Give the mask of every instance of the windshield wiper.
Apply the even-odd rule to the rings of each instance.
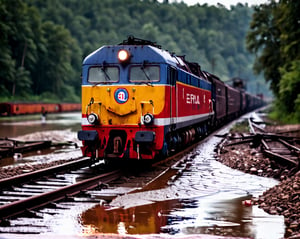
[[[106,80],[111,81],[111,78],[110,77],[105,70],[106,69],[103,65],[101,68],[101,69],[105,76],[105,78]]]
[[[102,80],[99,81],[94,83],[94,86],[96,86],[100,84],[105,84],[110,83],[108,82],[112,80],[111,79],[110,77],[105,70],[106,68],[103,66],[101,67],[100,68],[104,75],[106,81],[102,81]]]
[[[151,84],[151,80],[150,77],[149,77],[144,69],[145,69],[144,64],[143,64],[140,69],[141,69],[144,74],[146,77],[148,81],[149,82],[139,82],[142,84],[146,84],[150,86],[154,86]]]
[[[144,69],[146,68],[144,66],[140,66],[142,67],[140,68],[143,72],[149,82],[151,81],[150,77],[148,76]]]

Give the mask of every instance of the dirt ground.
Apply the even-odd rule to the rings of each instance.
[[[247,143],[226,145],[232,142],[228,136],[218,145],[218,160],[229,167],[240,170],[247,173],[254,174],[264,177],[272,177],[281,181],[279,184],[263,193],[259,198],[254,198],[250,203],[257,204],[269,214],[284,215],[286,229],[285,236],[287,238],[300,238],[300,174],[299,167],[292,170],[269,157],[265,157],[262,152],[260,146],[255,147],[252,142]],[[286,136],[300,137],[300,125],[284,125],[276,126],[272,125],[265,127],[266,131],[275,134],[283,134]],[[250,133],[241,127],[238,127],[232,131],[229,136],[239,136],[243,133]],[[295,141],[293,145],[299,148],[299,146]],[[300,159],[298,155],[298,163]]]

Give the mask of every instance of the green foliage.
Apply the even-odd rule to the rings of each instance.
[[[300,107],[300,90],[299,92],[300,86],[300,59],[292,62],[291,61],[291,66],[289,70],[282,68],[280,70],[282,77],[279,84],[279,103],[280,101],[282,111],[288,114],[291,114],[291,117],[294,118],[300,122],[300,115],[299,111]]]
[[[264,72],[265,79],[271,83],[271,88],[277,98],[273,115],[279,119],[288,122],[300,122],[299,112],[300,106],[300,97],[299,93],[300,81],[300,30],[299,26],[300,18],[299,14],[300,10],[300,2],[284,0],[276,1],[272,0],[269,4],[265,4],[255,8],[251,25],[251,30],[248,34],[247,38],[248,48],[251,52],[259,54],[255,64],[255,68],[257,72]]]
[[[278,85],[280,77],[279,68],[281,65],[280,47],[279,36],[279,32],[277,27],[274,23],[273,13],[276,11],[277,5],[274,0],[269,4],[263,4],[255,8],[252,21],[250,25],[251,30],[247,36],[247,46],[249,50],[253,53],[260,53],[260,56],[257,60],[254,66],[254,69],[256,73],[264,72],[264,76],[266,80],[271,82],[271,88],[276,95],[278,91]]]
[[[71,0],[0,0],[0,49],[2,54],[0,58],[0,87],[5,97],[13,99],[23,97],[24,101],[34,95],[50,99],[55,98],[62,100],[80,101],[80,84],[81,62],[90,53],[103,45],[110,44],[118,44],[130,35],[155,41],[164,48],[179,55],[186,55],[188,60],[200,63],[203,69],[211,72],[226,80],[238,76],[247,80],[249,86],[254,85],[257,80],[252,72],[253,56],[246,51],[245,38],[253,10],[246,5],[239,4],[228,9],[221,5],[216,6],[200,5],[188,6],[182,2],[177,2],[170,4],[166,1],[160,3],[155,0],[91,0],[87,1]],[[259,93],[265,92],[268,87],[264,86]],[[250,87],[254,92],[256,87]]]
[[[43,21],[37,8],[33,6],[28,6],[23,0],[14,0],[12,1],[0,0],[0,29],[2,34],[0,38],[0,49],[2,53],[0,60],[0,80],[1,78],[0,88],[2,91],[2,99],[17,100],[28,100],[32,99],[32,95],[41,95],[45,92],[50,91],[57,97],[61,98],[65,96],[62,90],[63,86],[67,85],[73,88],[78,88],[77,94],[79,94],[79,80],[80,72],[81,52],[76,40],[71,35],[69,31],[63,26],[47,21]],[[78,95],[76,102],[80,99]]]
[[[248,120],[245,119],[245,120],[238,122],[235,124],[233,126],[230,130],[230,133],[234,133],[232,134],[239,132],[249,132],[250,129],[249,125]]]

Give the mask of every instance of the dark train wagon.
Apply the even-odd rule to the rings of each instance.
[[[209,80],[212,84],[212,94],[213,106],[215,114],[214,121],[215,119],[215,124],[218,125],[226,121],[226,113],[227,115],[226,108],[226,86],[224,82],[222,81],[216,76],[212,74],[205,72]]]
[[[230,86],[226,85],[226,97],[227,101],[226,103],[227,117],[229,120],[234,118],[238,116],[240,114],[241,104],[241,95],[239,90],[235,89]]]
[[[240,103],[241,109],[240,108],[241,114],[243,114],[247,112],[247,106],[246,95],[245,91],[241,90],[240,93],[240,101],[241,99]]]
[[[246,98],[247,110],[250,111],[254,109],[255,107],[254,96],[246,92],[245,95],[246,93]]]

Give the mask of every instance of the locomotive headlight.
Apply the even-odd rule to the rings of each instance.
[[[146,125],[150,125],[154,123],[154,116],[151,114],[148,113],[144,115],[143,118],[143,123]]]
[[[92,113],[88,115],[87,119],[90,124],[94,124],[94,125],[98,123],[99,122],[98,117],[95,113]]]
[[[118,58],[121,63],[125,63],[129,61],[130,57],[130,53],[126,50],[123,49],[119,51],[118,54]]]

